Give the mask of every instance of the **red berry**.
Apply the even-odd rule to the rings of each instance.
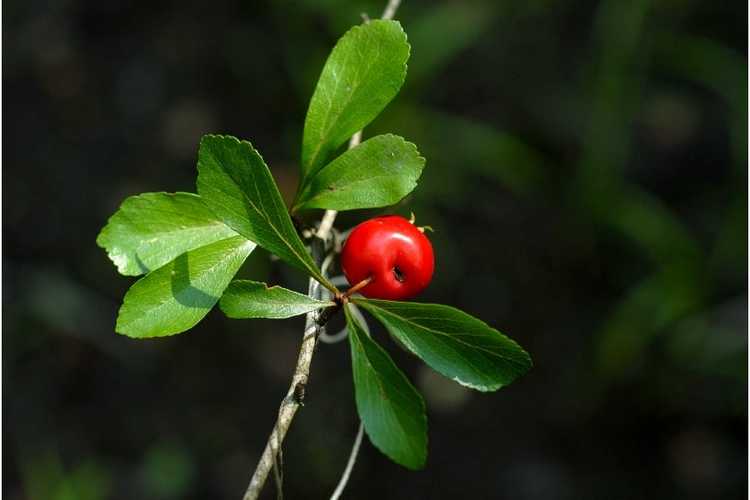
[[[395,300],[413,297],[425,289],[431,280],[434,269],[434,256],[431,243],[421,231],[405,218],[398,216],[384,216],[365,221],[354,228],[345,242],[342,252],[342,268],[349,283],[353,286],[369,278],[371,282],[359,290],[365,297]]]

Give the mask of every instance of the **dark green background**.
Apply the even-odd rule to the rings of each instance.
[[[490,395],[467,391],[431,372],[380,333],[375,334],[427,398],[431,450],[425,471],[413,473],[394,465],[365,442],[346,499],[729,499],[746,497],[747,481],[747,2],[684,0],[534,1],[406,1],[398,14],[413,44],[407,84],[385,114],[364,133],[395,132],[417,143],[428,162],[420,187],[394,211],[433,226],[438,273],[422,300],[452,304],[486,320],[519,341],[534,356],[535,369],[512,386]],[[94,237],[125,197],[147,191],[194,190],[197,144],[202,133],[228,133],[251,140],[263,154],[287,197],[295,191],[303,115],[323,62],[334,41],[365,12],[377,17],[383,3],[354,1],[248,2],[4,1],[3,106],[3,491],[7,499],[239,499],[262,448],[293,368],[303,321],[231,321],[214,311],[190,333],[167,339],[136,342],[113,332],[117,306],[132,279],[118,276]],[[327,498],[343,469],[357,426],[347,344],[319,347],[305,406],[292,427],[284,452],[286,498]],[[304,278],[256,251],[242,274],[303,290]],[[371,213],[341,215],[340,228],[350,227]]]

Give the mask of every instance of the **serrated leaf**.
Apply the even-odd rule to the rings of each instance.
[[[347,306],[345,310],[351,350],[355,396],[358,411],[366,432],[372,443],[383,453],[397,463],[411,469],[419,469],[424,467],[427,454],[427,426],[424,401],[419,393],[400,370],[396,366],[388,354],[367,335]]]
[[[113,215],[97,237],[97,244],[106,250],[109,256],[121,274],[135,276],[147,273],[162,266],[187,251],[224,239],[238,234],[222,222],[208,209],[198,195],[184,192],[172,193],[158,192],[129,197],[122,204],[119,210]]]
[[[256,318],[281,319],[308,313],[324,307],[333,306],[335,302],[316,300],[306,295],[277,286],[268,287],[265,283],[247,280],[236,280],[231,282],[220,300],[220,308],[228,317],[238,319]]]
[[[382,207],[395,204],[415,188],[426,161],[420,156],[416,146],[395,135],[386,134],[374,137],[345,152],[315,174],[298,197],[294,210],[320,208],[338,210],[347,210]]]
[[[200,321],[216,303],[231,280],[256,245],[241,236],[234,236],[184,253],[171,262],[140,279],[127,292],[119,312],[116,328],[116,332],[135,338],[158,337],[176,334],[189,329]]]
[[[444,305],[364,299],[354,299],[355,303],[365,309],[382,322],[394,337],[436,371],[465,386],[482,391],[493,391],[507,385],[528,371],[532,365],[530,357],[518,344],[487,324],[457,309]]]
[[[351,136],[371,122],[397,94],[404,81],[410,48],[401,25],[397,21],[376,20],[352,28],[339,39],[324,67],[309,105],[304,126],[301,169],[303,182],[323,166],[331,154]]]
[[[227,225],[242,235],[275,254],[288,263],[306,272],[332,290],[332,285],[323,277],[298,235],[272,176],[263,159],[250,143],[230,136],[208,135],[201,140],[199,152],[197,189],[207,206]]]

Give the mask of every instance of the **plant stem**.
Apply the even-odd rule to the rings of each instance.
[[[381,19],[389,20],[394,18],[396,12],[402,0],[389,0],[389,1],[381,17]]]
[[[344,489],[347,484],[358,454],[360,446],[362,441],[364,428],[362,422],[360,422],[358,430],[347,465],[337,486],[333,494],[331,495],[330,500],[338,500],[343,492]]]
[[[320,238],[325,240],[330,232],[336,217],[337,213],[335,210],[326,210],[319,226],[315,234]]]
[[[318,321],[319,311],[309,313],[306,317],[306,325],[295,370],[286,396],[281,403],[276,423],[242,500],[256,500],[259,496],[270,472],[273,467],[286,434],[297,411],[303,403],[303,397],[308,378],[319,331],[323,326]],[[337,214],[335,210],[326,210],[312,243],[313,258],[320,267],[322,263],[326,248],[325,247]],[[321,285],[311,277],[309,284],[308,295],[313,298],[319,298]],[[355,141],[354,135],[349,146]]]
[[[262,455],[242,500],[257,500],[267,479],[269,472],[275,463],[285,436],[297,411],[302,404],[319,332],[323,327],[318,321],[319,310],[306,315],[306,325],[295,369],[289,389],[280,406],[277,420],[267,442]],[[327,242],[337,215],[336,210],[326,210],[313,240],[312,247],[313,258],[319,266],[322,264]],[[382,18],[391,20],[400,4],[400,0],[389,0]],[[313,298],[319,298],[321,285],[310,277],[308,295]],[[348,148],[352,149],[360,144],[362,135],[361,129],[350,138]],[[345,470],[346,481],[343,477],[340,486],[342,492],[348,478]],[[355,464],[351,456],[349,469]],[[353,458],[356,459],[356,450],[353,449]]]
[[[277,420],[242,500],[256,500],[259,496],[270,472],[274,465],[284,439],[294,417],[297,411],[303,404],[305,390],[308,380],[311,364],[317,341],[318,331],[323,326],[318,324],[317,311],[307,314],[306,325],[295,369],[289,389],[279,408]],[[312,251],[314,259],[319,266],[322,262],[325,251],[325,240],[328,236],[328,232],[318,231],[312,243]],[[309,284],[308,296],[317,299],[320,295],[320,284],[311,278]],[[336,214],[330,215],[331,225]]]
[[[288,393],[282,401],[275,426],[267,442],[263,453],[243,498],[245,500],[254,500],[258,498],[269,473],[274,465],[275,458],[297,411],[302,402],[295,394],[301,394],[307,382],[311,361],[315,346],[317,325],[313,325],[305,330],[295,372]]]
[[[363,288],[371,283],[373,280],[372,275],[359,282],[350,288],[344,293],[344,297],[348,298],[349,297]]]

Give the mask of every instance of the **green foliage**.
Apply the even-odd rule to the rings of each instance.
[[[426,106],[414,106],[400,105],[397,110],[391,111],[380,122],[385,127],[398,125],[409,132],[410,139],[418,143],[422,151],[430,151],[430,170],[433,174],[420,181],[420,193],[423,198],[450,198],[455,204],[467,203],[466,194],[471,184],[479,178],[497,181],[518,195],[527,196],[537,194],[544,188],[545,181],[549,183],[548,160],[518,137],[477,122],[448,113],[435,111]],[[459,159],[455,153],[455,144],[461,144],[461,154]]]
[[[145,497],[157,500],[164,500],[185,498],[196,478],[196,467],[190,454],[190,450],[177,443],[166,441],[160,441],[153,445],[143,458],[140,474]]]
[[[165,193],[146,193],[126,199],[118,210],[110,219],[97,238],[97,244],[105,249],[121,274],[135,276],[144,274],[169,262],[184,252],[236,235],[234,231],[222,223],[205,205],[199,196],[191,193]]]
[[[347,151],[317,172],[299,195],[295,209],[321,208],[339,210],[347,210],[380,207],[395,204],[414,189],[421,174],[425,161],[419,154],[415,145],[395,135],[387,134],[374,137]]]
[[[328,287],[333,288],[320,272],[297,233],[271,174],[262,158],[250,143],[229,136],[207,135],[201,141],[199,152],[197,189],[209,207],[231,228],[275,254],[288,263],[306,272]]]
[[[220,300],[220,308],[229,318],[242,319],[257,318],[282,319],[308,313],[324,307],[333,306],[334,302],[318,300],[302,294],[277,286],[269,287],[265,283],[247,280],[235,280],[229,286]]]
[[[23,477],[24,498],[31,500],[99,500],[111,497],[114,483],[111,471],[94,459],[82,456],[82,461],[70,467],[66,467],[57,452],[49,451],[44,454],[29,456],[23,460],[21,473]]]
[[[530,356],[515,342],[483,322],[457,309],[442,305],[363,299],[355,299],[355,303],[365,309],[382,322],[394,337],[436,371],[461,384],[482,391],[493,391],[507,385],[532,367]]]
[[[353,375],[357,408],[367,434],[373,444],[392,460],[411,469],[418,469],[424,466],[427,453],[427,424],[423,399],[406,377],[395,365],[389,355],[368,336],[346,306],[345,310],[351,350]]]
[[[239,235],[184,253],[173,261],[137,281],[126,294],[117,319],[116,332],[138,338],[166,336],[182,332],[191,328],[201,320],[217,302],[235,274],[256,245]]]
[[[201,141],[198,154],[197,194],[149,193],[127,199],[96,240],[124,275],[146,274],[127,291],[117,321],[116,332],[137,338],[168,336],[188,330],[204,317],[217,302],[229,318],[287,318],[334,306],[335,302],[315,298],[261,282],[232,279],[257,244],[314,278],[341,300],[342,295],[323,274],[300,238],[267,165],[251,143],[223,135],[207,135]],[[415,188],[425,164],[415,145],[391,134],[375,136],[326,163],[345,140],[372,121],[395,96],[404,80],[410,48],[399,22],[373,21],[347,31],[335,47],[324,68],[309,107],[305,125],[302,152],[302,177],[293,210],[320,208],[342,210],[382,207],[399,202]],[[512,382],[531,367],[530,356],[513,341],[481,321],[451,307],[441,305],[353,299],[387,327],[392,336],[438,372],[466,386],[482,391],[494,391]],[[413,470],[424,466],[427,454],[427,426],[423,399],[385,351],[369,337],[351,303],[345,306],[357,407],[365,429],[373,444],[392,460]],[[511,142],[510,149],[526,151]]]
[[[409,82],[408,87],[413,88],[414,84],[423,82],[433,76],[478,38],[482,37],[493,26],[493,22],[498,15],[498,11],[509,10],[511,4],[500,2],[482,4],[469,2],[444,2],[432,4],[423,14],[412,21],[409,26],[409,39],[418,56],[409,66]]]
[[[603,377],[615,377],[626,373],[638,364],[648,344],[662,331],[677,320],[698,309],[704,289],[701,282],[692,282],[692,276],[684,274],[681,269],[675,268],[646,278],[626,292],[622,299],[617,303],[602,326],[598,342],[598,367]],[[634,329],[639,334],[633,335]]]
[[[400,24],[395,21],[375,20],[351,29],[338,41],[325,64],[309,106],[304,126],[302,152],[302,188],[308,179],[322,167],[333,152],[354,134],[370,123],[396,95],[404,82],[410,49],[406,36]]]

